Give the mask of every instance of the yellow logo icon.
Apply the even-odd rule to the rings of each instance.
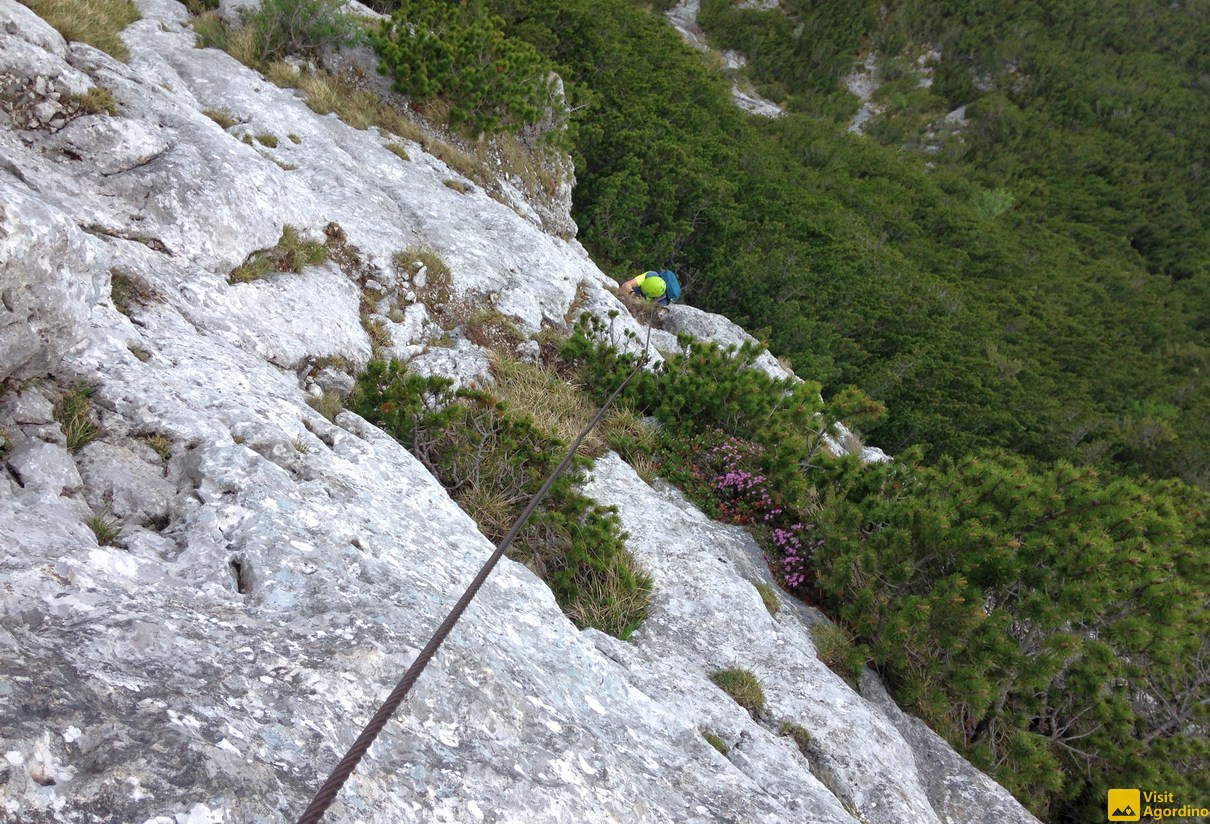
[[[1108,789],[1108,821],[1140,821],[1141,794],[1139,789]]]

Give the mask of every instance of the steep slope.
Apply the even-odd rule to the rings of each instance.
[[[386,350],[468,383],[486,380],[484,351],[460,334],[445,335],[417,294],[427,288],[395,266],[396,253],[420,247],[441,255],[453,275],[442,303],[495,307],[532,336],[581,305],[603,316],[620,307],[606,278],[578,245],[543,233],[536,218],[491,199],[432,157],[410,143],[403,161],[379,134],[323,117],[219,51],[196,49],[183,7],[169,0],[141,2],[144,19],[127,29],[128,64],[62,37],[22,6],[0,0],[0,72],[29,89],[28,109],[49,114],[0,129],[0,379],[0,429],[5,434],[0,500],[0,817],[14,821],[244,822],[294,817],[492,548],[427,471],[396,442],[348,411],[328,422],[306,402],[370,358],[369,320]],[[652,617],[629,644],[572,626],[541,581],[519,564],[503,562],[332,811],[332,821],[1032,821],[1017,803],[950,752],[942,775],[931,767],[938,742],[899,732],[906,722],[880,696],[865,700],[815,660],[806,626],[819,618],[797,607],[770,619],[750,582],[770,580],[745,534],[709,522],[669,490],[652,491],[615,457],[603,458],[587,491],[616,506],[658,589]],[[331,261],[245,283],[228,283],[231,269],[277,242],[288,224],[317,241],[327,235]],[[709,672],[736,662],[758,672],[771,699],[768,717],[754,720],[709,682]],[[55,403],[86,383],[98,433],[89,443]],[[52,104],[100,84],[114,95],[119,114],[88,114]],[[775,730],[780,719],[802,725],[814,742],[805,756]],[[725,757],[702,738],[707,724],[731,747]],[[224,130],[202,111],[227,111],[237,123]],[[624,312],[614,323],[639,330]]]

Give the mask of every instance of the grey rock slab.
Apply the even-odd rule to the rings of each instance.
[[[676,304],[669,307],[663,321],[663,329],[673,334],[688,333],[700,340],[710,341],[725,347],[730,346],[739,347],[746,343],[758,344],[755,338],[723,316],[706,312],[684,304]],[[784,367],[768,351],[762,351],[755,361],[755,366],[773,378],[799,381],[798,377]]]
[[[25,491],[32,492],[42,492],[54,495],[68,495],[80,491],[83,482],[72,456],[64,446],[28,437],[19,431],[9,434],[12,445],[6,458],[7,465]]]
[[[90,307],[100,299],[99,246],[64,217],[32,195],[28,189],[8,176],[0,173],[0,380],[39,376],[59,365],[65,353],[83,339],[83,327]]]
[[[879,680],[867,671],[860,683],[861,694],[892,721],[913,749],[916,763],[925,782],[926,793],[945,822],[977,824],[1035,824],[1039,820],[1028,812],[1009,792],[957,754],[948,743],[918,719],[904,713],[892,700]]]
[[[176,484],[167,479],[163,462],[148,446],[132,444],[133,450],[101,441],[94,441],[76,452],[76,463],[84,486],[84,497],[94,512],[104,512],[121,522],[132,521],[143,524],[168,520],[170,502],[177,492]]]

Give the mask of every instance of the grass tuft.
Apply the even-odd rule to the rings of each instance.
[[[312,241],[305,241],[301,239],[296,228],[290,225],[285,225],[277,246],[271,249],[255,252],[243,263],[233,269],[228,278],[230,284],[247,283],[264,278],[271,272],[300,273],[306,266],[318,264],[327,259],[327,250],[324,244]]]
[[[75,451],[96,439],[100,431],[91,419],[91,404],[89,399],[94,391],[91,387],[81,386],[71,392],[63,396],[55,406],[53,414],[55,420],[60,424],[66,439],[68,450]]]
[[[726,745],[722,738],[711,730],[703,729],[701,733],[704,739],[716,750],[720,753],[726,756],[727,750]]]
[[[779,725],[778,734],[792,739],[801,753],[805,756],[809,756],[809,749],[811,738],[809,731],[794,722],[784,721]]]
[[[166,437],[162,435],[150,435],[143,438],[146,445],[156,452],[163,462],[167,462],[171,456],[171,441]]]
[[[264,133],[256,135],[256,140],[260,143],[270,148],[276,148],[278,145],[278,138],[274,135],[270,133]]]
[[[411,159],[405,147],[398,143],[388,143],[385,148],[406,162]]]
[[[859,654],[848,631],[841,625],[829,622],[811,624],[810,630],[817,656],[822,662],[852,685],[856,683],[861,665],[855,660]]]
[[[93,515],[86,520],[87,525],[93,533],[99,545],[113,545],[120,532],[120,524],[103,513]]]
[[[140,19],[141,15],[131,0],[20,0],[53,27],[67,40],[84,42],[108,53],[124,63],[130,55],[120,36],[120,32],[132,23]]]
[[[717,686],[729,695],[735,702],[755,716],[762,712],[765,706],[765,696],[756,676],[748,670],[733,667],[718,671],[710,675],[710,680]]]
[[[454,179],[444,179],[443,183],[446,187],[458,192],[464,194],[470,191],[472,187],[462,181]]]
[[[334,421],[337,415],[344,409],[343,400],[339,394],[333,392],[325,391],[320,397],[308,396],[307,403],[320,414],[329,421]]]
[[[571,444],[597,411],[590,397],[573,384],[563,381],[552,369],[540,365],[526,364],[507,357],[496,357],[491,365],[496,382],[492,393],[510,406],[511,412],[529,417],[541,431],[553,435],[566,444]],[[601,454],[606,446],[602,438],[595,429],[582,444],[580,453],[589,456]]]
[[[778,596],[774,587],[763,582],[753,582],[754,587],[756,588],[765,606],[770,615],[776,615],[780,607]]]
[[[203,114],[212,120],[224,130],[228,129],[237,123],[233,115],[225,110],[217,109],[207,109],[202,111]]]
[[[93,86],[84,93],[71,95],[69,99],[78,103],[83,111],[92,114],[105,114],[113,116],[118,114],[120,107],[110,91],[100,86]]]

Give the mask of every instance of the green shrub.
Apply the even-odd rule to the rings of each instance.
[[[739,705],[749,711],[754,717],[763,712],[765,705],[765,697],[757,677],[746,669],[732,667],[712,673],[710,679],[713,683],[725,692]]]
[[[397,438],[443,483],[455,500],[466,505],[490,540],[499,541],[530,498],[561,459],[566,447],[562,440],[540,430],[529,417],[519,415],[487,393],[469,390],[452,391],[449,379],[410,375],[399,362],[372,361],[360,376],[349,407]],[[615,512],[597,505],[573,489],[585,461],[578,459],[573,470],[560,477],[510,548],[509,556],[527,565],[548,583],[565,613],[579,626],[591,626],[625,639],[645,617],[652,585],[626,548]]]
[[[448,101],[451,126],[465,125],[473,132],[490,132],[537,122],[552,94],[548,77],[552,67],[530,44],[504,36],[503,20],[488,13],[485,4],[479,0],[454,5],[436,0],[401,0],[389,21],[384,22],[370,40],[382,58],[383,71],[392,77],[395,90],[423,102],[440,97]]]
[[[65,437],[68,450],[75,451],[96,439],[99,434],[99,430],[92,420],[90,397],[93,391],[91,387],[81,386],[64,395],[56,404],[53,411],[54,419],[60,424]]]

